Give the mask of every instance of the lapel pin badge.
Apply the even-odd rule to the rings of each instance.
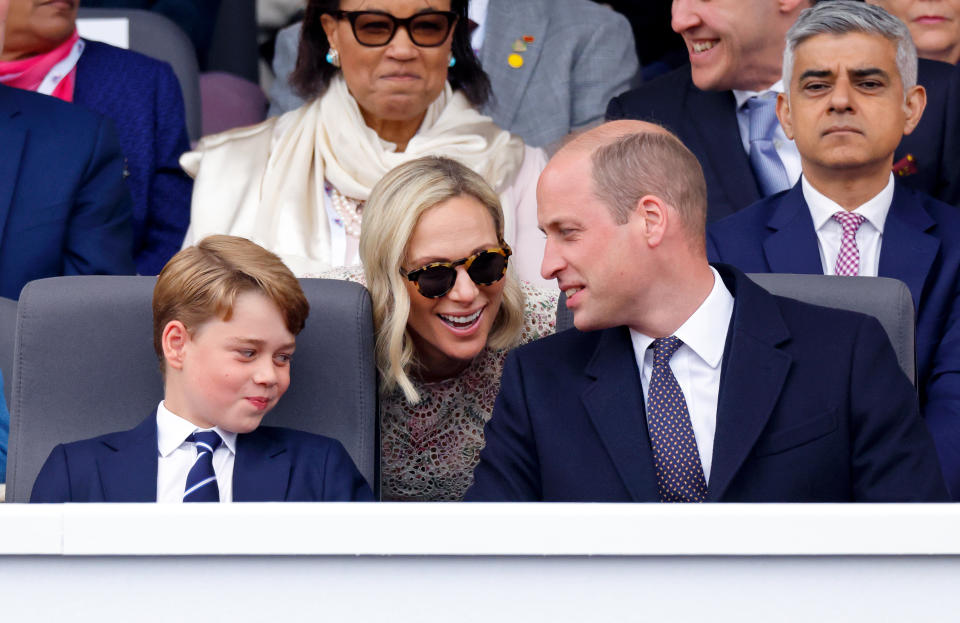
[[[918,171],[915,157],[911,154],[909,154],[893,164],[892,171],[899,177],[905,177],[914,174]]]
[[[513,53],[508,56],[507,61],[511,68],[518,68],[522,67],[524,63],[524,59],[521,55],[516,53]]]

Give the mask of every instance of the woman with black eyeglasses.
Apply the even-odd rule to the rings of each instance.
[[[366,207],[359,247],[363,268],[342,268],[322,276],[352,279],[366,285],[372,296],[381,394],[381,484],[383,500],[461,500],[470,484],[484,441],[484,426],[491,416],[506,352],[514,346],[553,333],[558,291],[543,290],[518,280],[512,269],[514,254],[504,239],[504,218],[497,195],[481,177],[458,162],[447,158],[425,157],[401,165],[385,175],[373,189]]]
[[[516,249],[514,257],[522,276],[540,283],[539,263],[544,243],[536,228],[535,182],[547,159],[542,151],[525,147],[520,138],[502,130],[475,109],[490,96],[489,82],[470,47],[467,0],[311,0],[307,7],[296,69],[291,80],[305,96],[318,96],[299,109],[256,126],[234,130],[203,139],[197,149],[181,158],[183,166],[195,179],[190,228],[185,245],[215,232],[246,236],[281,256],[299,275],[357,263],[363,208],[372,187],[389,169],[420,156],[439,155],[454,158],[478,173],[500,194],[506,215],[505,236]]]

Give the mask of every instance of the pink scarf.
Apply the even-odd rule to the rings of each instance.
[[[31,91],[36,91],[55,65],[63,60],[69,55],[79,38],[76,29],[71,37],[49,52],[19,60],[11,61],[0,61],[0,82],[9,86]],[[76,65],[69,72],[57,85],[52,92],[53,96],[64,101],[71,102],[74,94]]]

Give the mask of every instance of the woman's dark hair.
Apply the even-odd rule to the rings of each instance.
[[[309,0],[303,21],[296,65],[289,81],[301,96],[310,99],[323,92],[338,69],[327,63],[325,58],[330,46],[321,22],[322,15],[339,9],[340,0]],[[490,82],[472,48],[468,15],[468,0],[451,0],[451,10],[459,16],[453,35],[452,52],[457,64],[449,70],[448,79],[454,89],[460,89],[471,103],[479,108],[489,99],[491,92]]]

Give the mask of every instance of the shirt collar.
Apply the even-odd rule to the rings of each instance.
[[[853,211],[862,216],[882,235],[886,218],[892,203],[894,191],[894,178],[891,171],[887,185],[876,195]],[[838,204],[814,188],[804,176],[800,176],[803,195],[809,209],[816,231],[821,230],[831,219],[833,214],[844,209]]]
[[[184,443],[189,435],[199,430],[213,430],[217,432],[230,452],[235,454],[237,434],[215,427],[211,429],[201,429],[183,418],[175,414],[166,408],[165,404],[162,400],[158,405],[157,413],[158,449],[160,456],[167,457]]]
[[[779,80],[767,89],[759,91],[751,91],[733,90],[734,97],[735,97],[737,110],[740,110],[749,98],[762,95],[768,92],[773,92],[779,94],[784,92],[782,80]]]
[[[697,309],[677,330],[673,335],[677,337],[711,368],[716,369],[721,363],[734,304],[734,300],[717,271],[711,266],[710,268],[714,277],[714,284],[710,293]],[[636,353],[644,353],[655,339],[630,329],[630,333]]]

